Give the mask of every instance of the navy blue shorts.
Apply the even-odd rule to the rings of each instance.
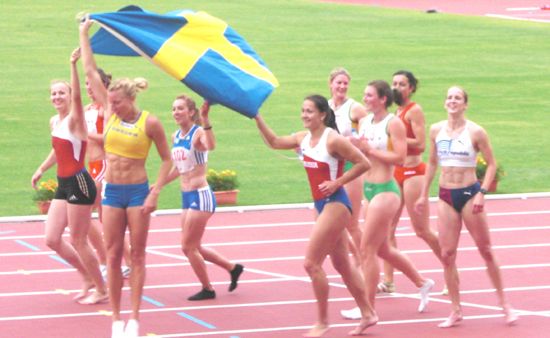
[[[455,209],[459,214],[467,202],[477,194],[480,190],[481,186],[479,182],[477,182],[472,185],[464,188],[455,189],[439,188],[439,198],[444,201]]]
[[[319,215],[322,211],[327,203],[336,202],[342,203],[343,204],[349,209],[350,213],[352,212],[352,208],[351,203],[347,194],[344,189],[345,188],[340,187],[336,192],[329,196],[325,198],[314,201],[314,205]]]

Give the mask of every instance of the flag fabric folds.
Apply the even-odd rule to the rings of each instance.
[[[223,21],[206,13],[187,10],[174,11],[163,15],[146,11],[136,6],[128,6],[117,12],[90,14],[90,18],[98,23],[101,27],[91,39],[93,53],[122,56],[143,56],[180,81],[210,102],[221,104],[249,117],[255,117],[261,105],[278,85],[278,81],[262,60],[242,37]]]

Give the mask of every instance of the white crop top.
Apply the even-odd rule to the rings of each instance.
[[[474,148],[471,139],[469,131],[470,123],[467,121],[463,130],[458,137],[454,139],[449,136],[446,131],[447,127],[447,123],[443,126],[437,135],[435,140],[439,165],[443,167],[476,167],[477,152]]]

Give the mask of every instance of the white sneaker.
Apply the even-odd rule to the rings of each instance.
[[[419,289],[420,297],[420,303],[418,308],[418,312],[424,312],[429,302],[429,294],[435,283],[432,279],[427,279],[424,283]]]
[[[357,320],[362,318],[362,315],[360,309],[357,307],[354,308],[349,310],[341,310],[340,312],[342,316],[344,319]]]
[[[107,279],[107,269],[106,265],[100,265],[100,271],[104,281],[108,280]]]
[[[124,321],[120,320],[116,321],[113,321],[112,324],[112,331],[111,338],[124,338]]]
[[[128,279],[130,275],[131,271],[131,268],[127,266],[122,266],[121,268],[121,272],[124,279]]]
[[[124,332],[124,338],[137,338],[139,335],[139,323],[138,321],[134,319],[130,319],[127,323]]]

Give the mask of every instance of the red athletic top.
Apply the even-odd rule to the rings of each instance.
[[[86,142],[78,139],[69,131],[69,117],[65,117],[62,121],[57,123],[52,132],[52,145],[55,152],[57,163],[57,176],[62,177],[70,177],[83,170],[86,150]]]
[[[411,102],[405,106],[398,114],[398,116],[405,125],[406,129],[406,137],[409,138],[415,138],[415,135],[411,124],[405,117],[406,113],[413,107],[417,104],[415,102]],[[418,149],[412,146],[408,145],[407,146],[407,155],[419,155],[423,152]]]

